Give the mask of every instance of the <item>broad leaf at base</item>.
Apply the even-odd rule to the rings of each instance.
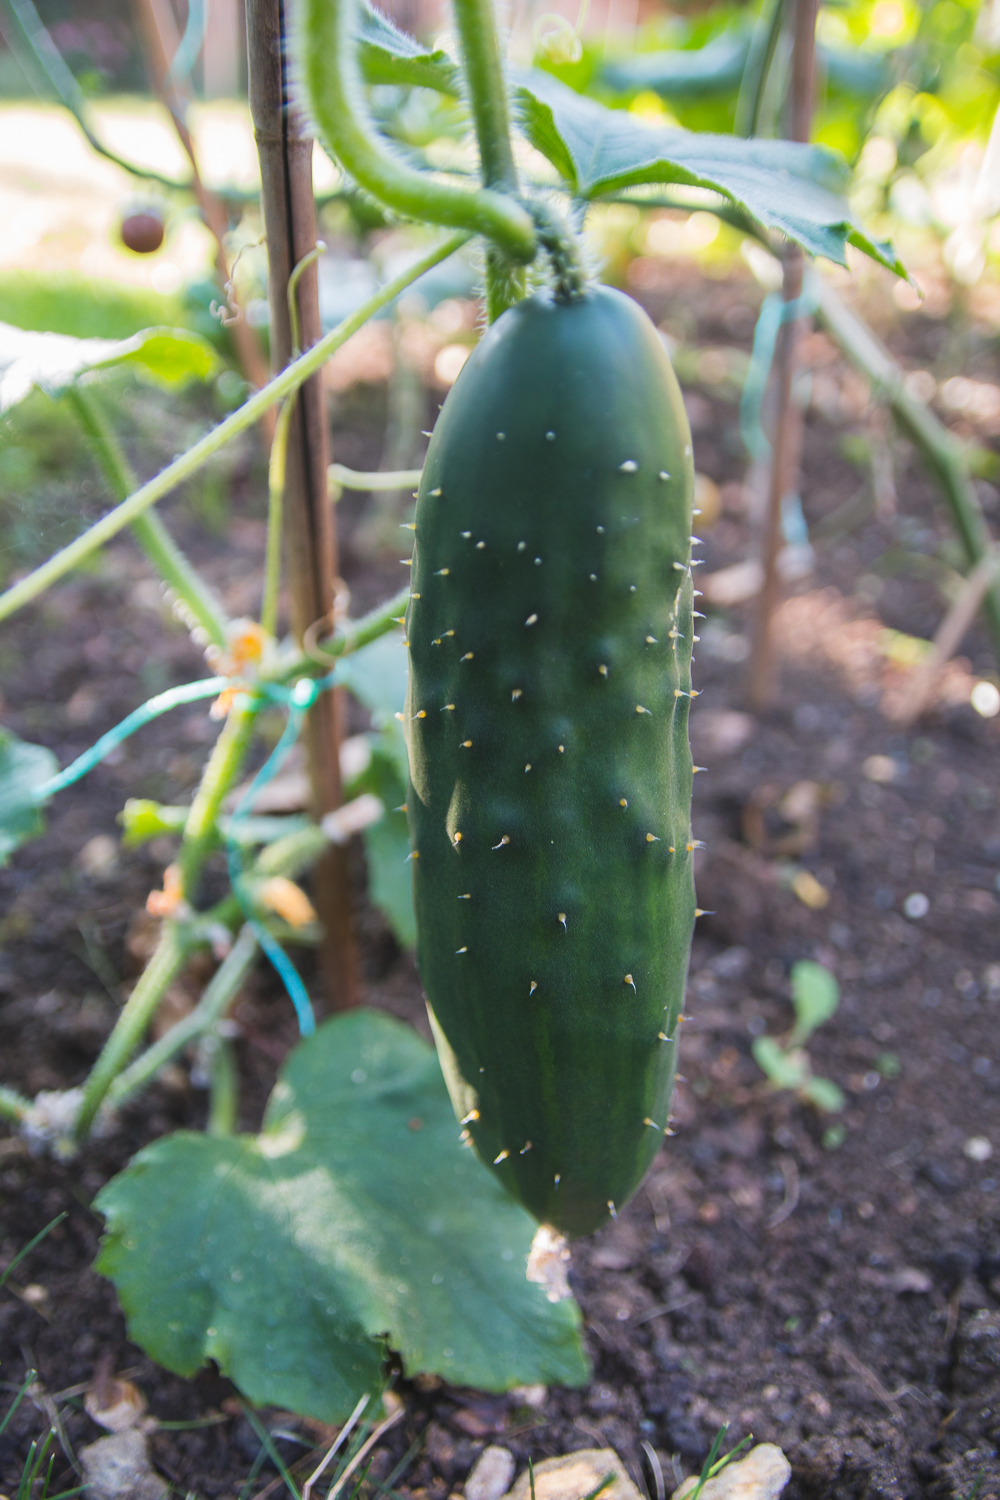
[[[34,798],[34,790],[52,777],[59,768],[55,756],[45,747],[24,742],[9,732],[0,730],[0,867],[4,864],[11,853],[24,843],[40,834],[44,828],[42,813]]]
[[[516,94],[521,123],[530,143],[551,161],[577,196],[590,200],[636,186],[675,183],[712,189],[744,209],[765,228],[785,234],[812,254],[845,264],[845,245],[850,243],[901,276],[906,273],[890,247],[873,241],[854,223],[842,193],[848,178],[846,162],[825,148],[778,140],[752,139],[652,126],[627,111],[610,109],[579,94],[547,73],[537,71],[518,76]]]
[[[386,1347],[399,1351],[407,1373],[432,1372],[458,1384],[499,1391],[528,1382],[582,1384],[589,1375],[575,1302],[552,1303],[524,1274],[535,1225],[458,1141],[458,1130],[434,1052],[413,1030],[379,1012],[355,1011],[328,1022],[293,1052],[272,1095],[260,1136],[225,1138],[182,1132],[155,1142],[104,1188],[96,1203],[109,1222],[97,1268],[115,1283],[134,1340],[164,1366],[188,1377],[210,1358],[255,1402],[280,1405],[331,1423],[345,1418],[361,1394],[378,1388]]]

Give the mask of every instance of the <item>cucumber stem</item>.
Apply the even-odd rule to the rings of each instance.
[[[492,0],[453,0],[453,8],[460,37],[466,87],[470,102],[480,155],[481,178],[485,188],[502,190],[512,195],[518,194],[518,176],[511,146],[508,101]],[[509,257],[491,245],[486,253],[485,282],[487,322],[491,323],[526,294],[526,278],[522,268],[511,264]]]
[[[465,78],[479,149],[483,185],[517,195],[518,179],[511,146],[508,103],[492,0],[453,0],[453,8],[460,38]]]
[[[109,1089],[107,1096],[109,1106],[118,1107],[147,1083],[189,1043],[215,1025],[222,1018],[240,987],[256,956],[258,940],[248,924],[241,931],[229,953],[211,979],[195,1009],[175,1025],[119,1075]]]
[[[488,188],[468,192],[414,170],[392,153],[366,115],[357,64],[357,0],[305,0],[299,13],[298,62],[310,106],[323,139],[347,171],[381,203],[406,217],[483,234],[517,263],[528,263],[535,257],[537,242],[532,220],[525,208],[507,195]]]
[[[582,296],[590,279],[584,264],[582,246],[574,228],[553,207],[536,199],[529,206],[536,225],[539,242],[549,258],[553,274],[553,287],[556,301],[566,303]]]
[[[74,1132],[77,1141],[85,1140],[108,1089],[142,1038],[170,984],[176,979],[187,957],[187,950],[177,924],[168,918],[164,924],[156,950],[131,993],[84,1086],[82,1101]]]
[[[217,1033],[206,1039],[212,1047],[209,1115],[206,1128],[209,1135],[226,1137],[234,1134],[238,1116],[238,1073],[232,1046],[228,1039]]]

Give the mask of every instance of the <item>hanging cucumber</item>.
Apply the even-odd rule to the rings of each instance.
[[[635,302],[615,290],[593,286],[562,302],[541,292],[515,305],[489,329],[448,395],[432,437],[419,491],[407,631],[411,666],[407,718],[411,782],[408,795],[420,970],[453,1103],[483,1161],[539,1220],[573,1236],[594,1231],[631,1196],[659,1147],[666,1122],[694,910],[688,733],[693,588],[689,561],[693,470],[689,429],[676,379],[656,330]]]

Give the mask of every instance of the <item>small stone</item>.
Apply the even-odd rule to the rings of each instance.
[[[989,1139],[983,1136],[973,1136],[964,1141],[963,1152],[966,1157],[973,1162],[982,1163],[990,1159],[993,1153],[993,1148]]]
[[[564,1456],[546,1460],[534,1466],[534,1500],[583,1500],[611,1476],[606,1487],[601,1489],[599,1500],[643,1500],[614,1449],[584,1449]],[[504,1500],[531,1500],[531,1478],[527,1469],[518,1479]]]
[[[94,836],[83,845],[77,857],[78,866],[84,874],[96,880],[105,880],[111,878],[116,870],[118,858],[118,841],[108,834],[99,834]]]
[[[164,1500],[169,1491],[169,1483],[151,1468],[146,1436],[134,1426],[88,1445],[80,1451],[80,1457],[86,1478],[85,1491],[94,1500]]]
[[[130,1381],[99,1374],[92,1380],[84,1395],[84,1405],[88,1415],[97,1423],[111,1433],[119,1433],[138,1425],[146,1413],[146,1401],[138,1387]]]
[[[466,1500],[500,1500],[507,1490],[515,1472],[515,1461],[508,1449],[498,1445],[490,1445],[485,1448],[474,1465],[466,1481],[464,1489]]]
[[[791,1476],[791,1467],[782,1450],[774,1444],[765,1443],[753,1448],[746,1457],[729,1465],[702,1487],[699,1500],[776,1500]],[[698,1482],[697,1476],[691,1475],[673,1494],[672,1500],[682,1500],[694,1490]]]

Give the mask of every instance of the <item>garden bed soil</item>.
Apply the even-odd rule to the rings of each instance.
[[[865,500],[869,480],[843,455],[843,437],[880,433],[854,378],[820,341],[806,444],[804,505],[814,535],[827,524],[812,573],[796,582],[780,617],[781,691],[768,711],[750,716],[744,703],[748,618],[714,611],[702,630],[692,731],[697,764],[694,834],[705,843],[698,880],[702,918],[694,945],[673,1135],[618,1223],[574,1247],[571,1281],[582,1308],[595,1377],[585,1389],[488,1396],[421,1379],[399,1382],[407,1416],[386,1438],[371,1474],[383,1480],[418,1436],[419,1446],[394,1488],[419,1500],[447,1500],[487,1442],[504,1443],[519,1462],[610,1443],[652,1498],[700,1465],[718,1427],[782,1445],[794,1469],[787,1500],[930,1497],[1000,1496],[1000,1018],[998,721],[943,701],[905,734],[882,713],[895,676],[884,627],[929,636],[942,613],[929,562],[948,528],[934,490],[909,450],[896,451],[897,514],[876,518]],[[68,1449],[100,1437],[80,1398],[99,1365],[131,1375],[160,1423],[208,1423],[153,1434],[153,1461],[179,1493],[236,1498],[260,1446],[225,1380],[208,1370],[190,1382],[161,1371],[128,1341],[112,1287],[92,1270],[102,1225],[91,1204],[100,1186],[152,1137],[205,1120],[206,1098],[177,1068],[123,1115],[118,1130],[67,1164],[30,1156],[16,1138],[0,1137],[0,1266],[56,1215],[66,1215],[0,1290],[0,1416],[30,1366],[39,1382],[0,1437],[0,1492],[15,1494],[28,1446],[58,1409]],[[51,808],[48,831],[0,872],[0,1052],[3,1081],[30,1094],[82,1081],[150,942],[142,910],[171,849],[120,850],[114,818],[129,794],[175,801],[190,795],[216,727],[195,708],[145,730]],[[165,615],[139,558],[121,541],[94,572],[74,576],[2,631],[3,724],[67,761],[154,690],[202,674],[198,652]],[[841,981],[841,1008],[808,1044],[815,1071],[845,1089],[846,1111],[822,1118],[787,1093],[768,1093],[750,1053],[754,1037],[790,1029],[789,967],[805,956],[825,963]],[[688,390],[698,468],[722,488],[723,515],[706,537],[706,573],[744,557],[750,527],[737,490],[744,464],[734,403],[708,379]],[[675,270],[657,281],[647,270],[641,292],[659,318],[683,313],[699,345],[747,348],[759,296],[747,281],[708,285]],[[264,969],[252,978],[237,1008],[244,1128],[254,1128],[294,1029],[287,1001]],[[365,1001],[427,1028],[416,970],[364,897],[360,851],[356,863]],[[234,615],[255,607],[264,526],[245,515],[211,546],[178,505],[171,521],[207,565]],[[395,559],[361,557],[353,546],[361,503],[342,501],[343,566],[359,613],[398,586]],[[953,325],[915,316],[892,334],[908,364],[947,361]],[[321,1426],[283,1414],[279,1447],[289,1463],[323,1443]],[[343,462],[371,463],[379,447],[352,427],[337,448]],[[958,677],[991,669],[985,638],[973,636]],[[59,1452],[51,1491],[77,1483]],[[986,345],[967,332],[973,365]],[[266,1464],[255,1490],[277,1478]]]

